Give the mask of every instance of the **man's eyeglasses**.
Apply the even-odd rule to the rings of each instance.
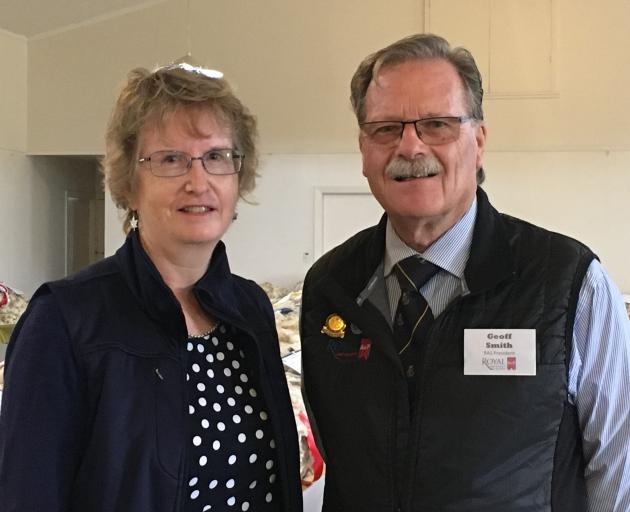
[[[447,116],[445,117],[433,117],[407,121],[375,121],[360,123],[359,126],[369,141],[375,144],[384,145],[389,145],[396,144],[401,140],[405,125],[410,124],[414,125],[417,136],[427,145],[439,145],[449,143],[455,141],[459,138],[461,124],[474,118],[467,116]]]
[[[187,153],[180,151],[157,151],[151,154],[147,157],[143,157],[138,160],[139,163],[143,163],[148,162],[151,173],[158,177],[175,177],[183,175],[189,172],[192,167],[193,160],[200,160],[206,172],[212,175],[228,175],[238,173],[242,166],[244,155],[232,149],[227,148],[223,149],[214,149],[209,151],[198,157],[193,157]]]

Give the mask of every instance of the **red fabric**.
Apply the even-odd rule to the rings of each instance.
[[[313,471],[314,473],[313,482],[319,479],[323,473],[324,463],[320,453],[316,445],[312,432],[308,418],[304,412],[300,412],[298,416],[299,418],[307,428],[307,443],[310,451],[313,458]]]
[[[0,308],[8,303],[8,291],[6,287],[0,284]]]

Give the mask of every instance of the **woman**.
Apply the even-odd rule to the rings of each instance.
[[[222,79],[206,70],[179,63],[153,71],[132,70],[116,104],[107,132],[104,174],[115,204],[126,211],[127,240],[116,254],[68,278],[40,287],[17,327],[8,349],[5,391],[0,419],[0,505],[5,512],[52,511],[301,511],[297,439],[270,303],[258,285],[231,274],[221,238],[234,218],[237,198],[254,188],[256,162],[256,122]]]

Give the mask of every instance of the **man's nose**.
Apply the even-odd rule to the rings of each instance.
[[[418,135],[414,123],[403,125],[403,129],[397,150],[397,155],[405,158],[411,160],[417,156],[423,154],[427,154],[430,150],[428,145],[426,145]]]

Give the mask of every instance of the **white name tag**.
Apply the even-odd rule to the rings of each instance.
[[[464,329],[464,375],[475,375],[532,376],[536,375],[536,336],[535,329]]]

